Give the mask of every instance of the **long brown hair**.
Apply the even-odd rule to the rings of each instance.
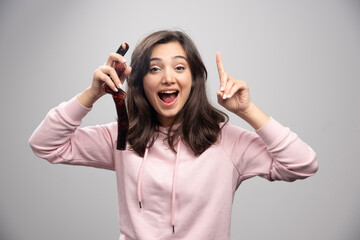
[[[131,58],[131,63],[132,71],[127,81],[128,85],[128,89],[126,99],[128,109],[129,121],[128,141],[132,149],[141,156],[144,156],[145,149],[152,146],[159,130],[159,123],[154,109],[145,96],[143,85],[143,78],[149,70],[150,58],[153,48],[157,45],[172,42],[179,42],[185,51],[187,56],[192,76],[192,83],[191,92],[187,101],[182,110],[178,113],[173,122],[170,126],[167,133],[167,140],[172,150],[176,153],[174,145],[179,137],[192,149],[195,155],[199,155],[216,142],[220,135],[221,131],[220,122],[228,122],[228,116],[211,105],[207,99],[205,83],[207,78],[207,71],[198,51],[195,45],[188,35],[180,31],[173,31],[162,30],[153,33],[144,38],[135,48]],[[180,122],[180,123],[174,130],[174,122]]]

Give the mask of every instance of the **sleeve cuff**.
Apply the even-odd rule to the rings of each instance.
[[[77,95],[67,102],[63,103],[61,107],[61,110],[66,117],[70,120],[74,122],[78,122],[82,120],[92,108],[89,108],[82,106],[78,100],[78,95]]]
[[[277,142],[277,141],[283,134],[286,129],[284,126],[277,121],[271,117],[270,118],[270,119],[264,126],[257,130],[256,131],[256,132],[262,139],[265,143],[266,145],[270,146]]]

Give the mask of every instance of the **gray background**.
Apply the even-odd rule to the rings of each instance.
[[[246,81],[250,87],[252,100],[266,112],[293,130],[316,150],[320,166],[318,173],[309,179],[292,183],[279,182],[271,183],[257,177],[243,183],[237,193],[234,203],[232,221],[232,239],[360,239],[360,182],[357,177],[360,168],[359,149],[360,112],[359,108],[360,46],[360,1],[351,0],[199,1],[70,1],[26,0],[12,1],[2,0],[0,4],[1,131],[0,192],[0,240],[118,239],[117,208],[115,174],[109,171],[89,168],[49,164],[33,155],[28,145],[30,135],[51,108],[83,91],[91,82],[93,71],[106,61],[109,53],[116,50],[120,43],[126,41],[133,47],[144,36],[152,31],[166,28],[186,30],[198,46],[209,72],[208,86],[209,96],[216,106],[216,90],[219,86],[214,55],[218,50],[222,52],[226,70],[235,77]],[[115,120],[116,116],[111,97],[107,96],[97,102],[93,110],[84,120],[83,125],[100,124]],[[232,123],[251,129],[245,122],[231,115]],[[132,47],[127,57],[130,62]]]

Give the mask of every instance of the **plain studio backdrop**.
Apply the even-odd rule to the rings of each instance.
[[[0,185],[0,240],[117,239],[119,234],[117,208],[116,180],[114,172],[90,168],[50,164],[34,155],[28,144],[29,137],[50,109],[80,93],[90,85],[93,73],[122,42],[129,42],[128,62],[137,42],[150,32],[162,29],[182,29],[190,35],[198,47],[209,72],[208,91],[211,101],[220,108],[216,101],[216,91],[219,86],[215,57],[217,51],[222,52],[225,68],[231,75],[248,82],[252,100],[264,111],[294,131],[317,152],[320,169],[314,177],[292,183],[270,182],[258,177],[243,182],[237,192],[234,200],[231,231],[233,239],[328,239],[355,240],[360,238],[360,181],[358,177],[360,166],[359,150],[360,100],[360,0],[308,0],[188,1],[148,0],[138,1],[96,1],[2,0],[0,4],[1,136]],[[116,120],[115,107],[110,96],[104,96],[83,121],[83,126],[101,124]],[[230,114],[232,123],[251,130],[244,121]]]

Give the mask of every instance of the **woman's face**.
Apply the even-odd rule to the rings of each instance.
[[[176,116],[181,110],[185,104],[190,94],[192,83],[192,78],[190,68],[187,60],[187,56],[182,46],[177,42],[168,42],[170,43],[156,45],[152,51],[150,59],[149,70],[143,79],[143,85],[146,97],[156,112],[161,126],[165,127],[169,126]]]

